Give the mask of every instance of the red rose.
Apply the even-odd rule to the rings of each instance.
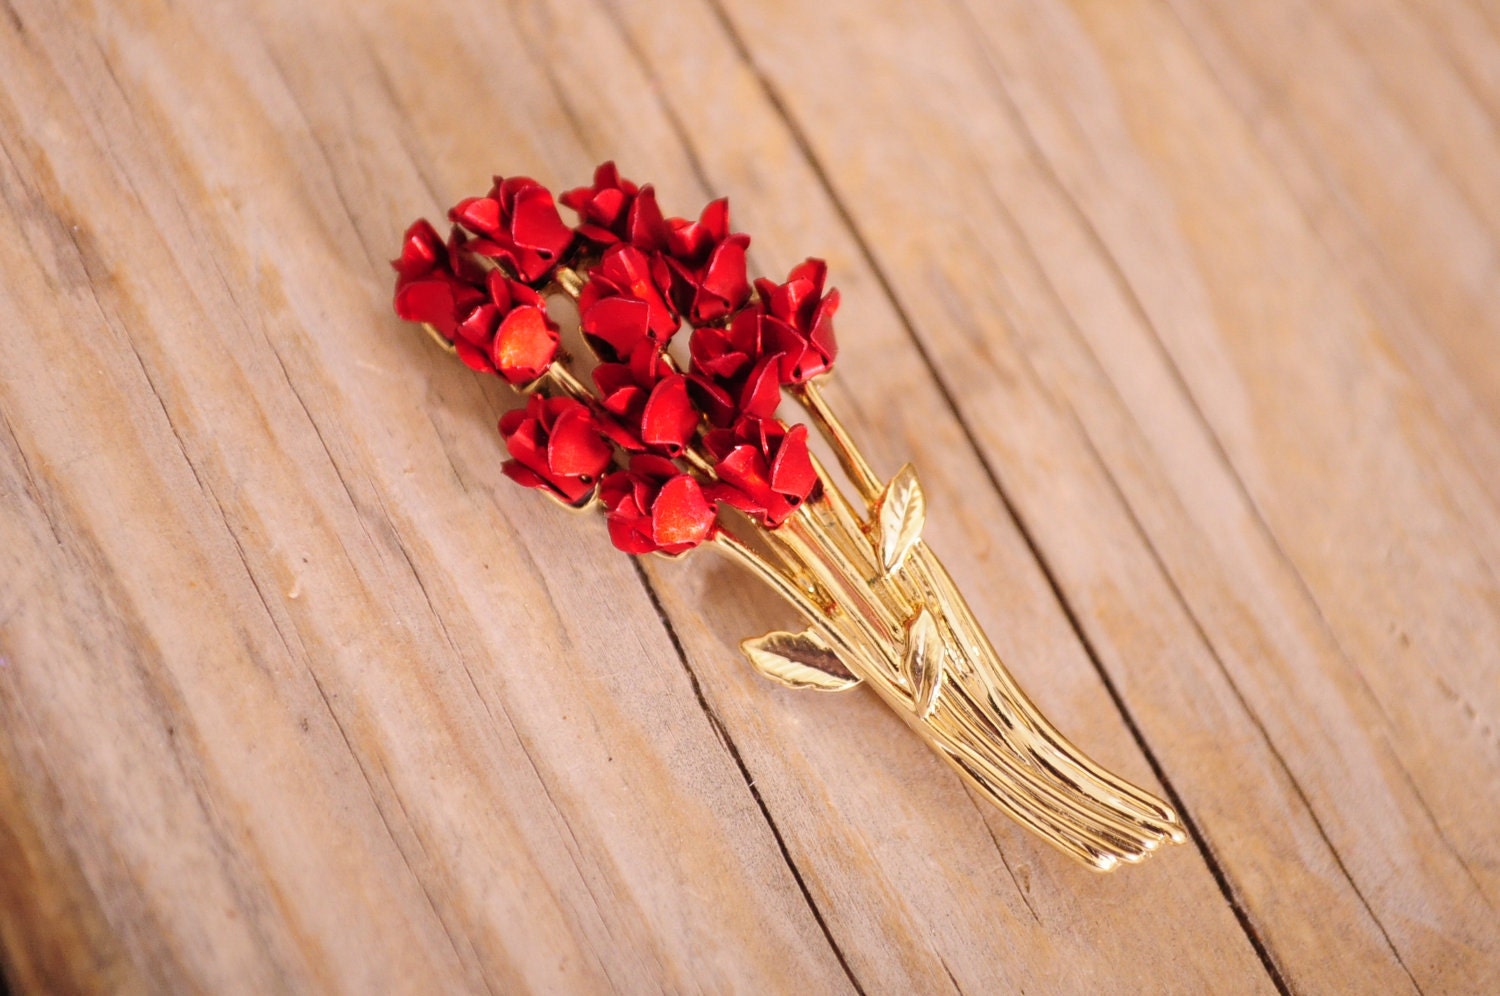
[[[622,360],[632,354],[639,343],[647,337],[659,344],[665,344],[677,330],[680,322],[663,293],[671,277],[660,258],[651,257],[633,246],[621,243],[611,246],[597,265],[591,268],[578,301],[582,331],[594,343],[608,347],[607,359]]]
[[[762,357],[754,366],[747,369],[740,375],[732,378],[714,378],[695,372],[687,375],[692,396],[712,424],[721,427],[730,426],[744,418],[764,419],[772,417],[782,400],[778,372],[779,357]]]
[[[670,554],[684,553],[713,536],[715,529],[716,512],[693,477],[681,471],[668,459],[648,454],[632,457],[629,470],[612,473],[601,483],[600,498],[608,514],[607,523],[614,546],[632,555],[659,552]]]
[[[705,377],[727,380],[743,376],[763,355],[759,304],[741,310],[728,326],[704,326],[693,330],[689,341],[692,371]]]
[[[654,190],[649,184],[641,188],[620,176],[614,162],[602,163],[596,170],[592,186],[573,189],[559,196],[560,202],[578,212],[581,222],[577,229],[578,234],[598,245],[605,247],[622,241],[648,252],[654,252],[666,247],[667,226],[656,200]]]
[[[740,310],[728,327],[707,326],[694,329],[690,341],[691,366],[689,376],[694,389],[694,397],[715,426],[728,427],[744,417],[770,418],[780,402],[780,355],[765,355],[761,330],[762,320],[759,304]]]
[[[486,281],[487,300],[473,309],[456,328],[455,349],[462,360],[477,371],[498,373],[513,385],[524,385],[541,376],[550,366],[558,351],[559,329],[546,313],[544,298],[528,285],[509,279],[500,270],[491,270]]]
[[[632,451],[652,449],[672,458],[679,457],[693,437],[701,417],[689,397],[686,378],[669,367],[654,342],[642,340],[627,363],[601,363],[592,371],[603,408],[613,418],[603,423],[603,431],[622,447]]]
[[[444,244],[433,227],[425,220],[418,220],[406,231],[400,258],[391,263],[397,274],[393,303],[395,312],[405,320],[430,324],[450,342],[456,338],[458,325],[473,309],[484,302],[483,273],[462,253],[457,231],[449,244]]]
[[[669,222],[667,257],[674,276],[674,300],[680,312],[695,326],[711,323],[729,315],[744,305],[749,298],[750,286],[746,272],[746,250],[750,242],[749,236],[729,231],[728,198],[710,202],[696,222],[673,218]]]
[[[528,177],[496,178],[494,186],[486,197],[464,199],[449,212],[451,220],[478,235],[467,247],[473,252],[506,263],[520,280],[534,284],[548,277],[572,241],[573,231],[562,222],[550,191]]]
[[[512,458],[504,463],[503,472],[518,483],[548,491],[572,506],[582,505],[593,495],[596,483],[613,458],[613,447],[601,434],[600,427],[593,414],[583,403],[570,397],[547,397],[532,395],[525,409],[510,410],[500,421],[499,427]]]
[[[831,368],[837,353],[832,321],[840,300],[838,290],[830,289],[825,296],[823,289],[826,276],[826,262],[811,257],[792,269],[786,283],[779,285],[763,278],[755,283],[764,313],[760,333],[765,352],[782,354],[781,381],[785,384],[799,384]]]
[[[704,442],[716,461],[714,469],[720,481],[709,486],[708,497],[744,511],[769,528],[776,528],[799,506],[813,494],[819,482],[808,451],[806,426],[799,424],[788,429],[779,420],[745,418],[732,429],[716,430],[708,434]]]

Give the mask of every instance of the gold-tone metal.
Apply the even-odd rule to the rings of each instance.
[[[925,503],[914,471],[907,465],[886,485],[881,484],[813,383],[796,392],[862,496],[864,512],[851,505],[824,468],[817,466],[822,489],[779,528],[763,532],[775,557],[767,557],[725,531],[712,544],[757,575],[800,611],[811,627],[804,634],[775,633],[741,644],[758,671],[793,687],[837,690],[866,684],[977,791],[1009,816],[1070,856],[1100,872],[1145,859],[1163,843],[1185,841],[1181,823],[1169,804],[1101,768],[1061,735],[1016,684],[942,565],[920,537]]]
[[[452,355],[456,354],[456,348],[453,343],[446,339],[431,323],[422,323],[420,327],[424,330],[433,341],[446,352]]]
[[[579,271],[571,267],[559,266],[554,272],[553,277],[558,288],[571,299],[575,301],[579,299],[585,278]]]

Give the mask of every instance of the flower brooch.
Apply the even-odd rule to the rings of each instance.
[[[789,686],[834,691],[866,684],[987,800],[1059,849],[1099,871],[1142,859],[1164,842],[1185,840],[1178,817],[1165,802],[1099,767],[1058,733],[1014,682],[943,567],[921,539],[926,499],[909,463],[887,482],[876,476],[818,390],[839,352],[832,324],[840,302],[821,259],[806,259],[779,282],[747,277],[748,236],[731,230],[727,199],[708,204],[696,221],[663,215],[651,185],[637,186],[605,162],[587,185],[557,198],[579,218],[575,226],[564,223],[551,191],[528,177],[497,178],[489,193],[454,205],[447,239],[423,219],[409,227],[397,260],[394,308],[477,372],[500,376],[528,397],[498,423],[508,452],[504,474],[569,506],[602,510],[613,545],[629,554],[679,555],[706,544],[742,564],[800,611],[809,627],[799,633],[775,632],[742,642],[743,653],[760,673]],[[835,454],[858,499],[847,497],[809,449],[809,424],[788,424],[778,416],[785,394],[795,401]],[[572,300],[586,356],[565,351],[553,301]]]

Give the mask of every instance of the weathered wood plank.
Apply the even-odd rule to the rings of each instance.
[[[1500,970],[1497,714],[1500,710],[1500,394],[1494,348],[1497,35],[1493,12],[1461,4],[953,3],[521,3],[503,11],[467,4],[68,6],[14,0],[0,18],[0,241],[0,965],[21,989],[162,990],[1322,991],[1468,991]],[[764,683],[737,656],[738,639],[792,621],[775,599],[711,556],[636,565],[609,549],[603,530],[503,483],[493,422],[516,396],[461,369],[389,315],[387,258],[410,215],[434,214],[502,169],[567,187],[604,157],[657,184],[670,211],[728,192],[758,270],[776,275],[810,252],[826,256],[845,298],[834,400],[883,472],[914,458],[929,498],[930,537],[1025,686],[1092,755],[1171,796],[1192,823],[1192,845],[1106,879],[1074,867],[985,806],[869,695],[805,696]]]

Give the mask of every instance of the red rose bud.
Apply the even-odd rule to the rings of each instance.
[[[697,223],[675,218],[669,221],[668,260],[674,276],[673,295],[678,309],[695,326],[720,320],[743,306],[749,298],[750,286],[746,272],[745,252],[750,242],[749,235],[729,232],[728,202],[727,198],[714,201],[705,208]]]
[[[667,225],[656,202],[654,190],[650,185],[641,188],[620,176],[613,161],[601,165],[596,169],[592,186],[573,189],[560,196],[561,202],[577,212],[581,222],[577,229],[578,234],[597,245],[606,246],[625,241],[649,253],[665,249],[667,238]]]
[[[593,344],[607,347],[613,359],[622,360],[631,355],[642,340],[647,338],[664,345],[678,329],[679,321],[663,293],[671,278],[663,262],[630,245],[616,244],[608,249],[599,263],[591,269],[579,297],[581,329]]]
[[[512,458],[503,464],[503,472],[518,483],[548,491],[570,505],[582,505],[593,495],[596,483],[613,458],[613,447],[601,434],[600,426],[587,406],[572,397],[547,398],[532,394],[525,409],[510,410],[500,421],[499,428]]]
[[[792,269],[786,283],[778,285],[766,279],[756,280],[756,287],[765,315],[760,332],[765,352],[782,354],[781,379],[783,384],[799,384],[831,368],[837,352],[832,320],[841,300],[836,289],[823,293],[827,264],[820,259],[810,258]]]
[[[491,270],[486,281],[488,300],[473,309],[457,327],[456,352],[467,365],[482,372],[497,372],[513,385],[523,385],[535,380],[549,368],[558,350],[559,330],[546,313],[544,298],[528,285],[509,279],[500,270]]]
[[[727,427],[744,418],[771,418],[780,402],[780,355],[762,356],[753,316],[749,321],[741,321],[746,313],[742,312],[728,330],[710,327],[695,330],[690,345],[692,363],[689,380],[694,398],[712,423],[717,426]]]
[[[799,424],[788,429],[776,419],[742,419],[732,430],[717,430],[710,433],[704,441],[716,460],[715,469],[720,481],[709,487],[708,498],[724,502],[750,515],[767,528],[776,528],[812,494],[819,484],[808,450],[806,426]]]
[[[439,270],[451,272],[447,248],[432,225],[424,219],[419,219],[412,224],[404,234],[400,258],[391,264],[398,274],[398,282],[404,283],[419,279]]]
[[[758,306],[753,305],[739,313],[728,327],[708,326],[694,329],[689,340],[692,371],[706,377],[725,380],[741,375],[761,357],[761,338]]]
[[[406,232],[400,258],[391,263],[397,274],[393,304],[395,312],[405,320],[430,324],[451,343],[457,336],[459,323],[474,309],[485,302],[482,274],[463,256],[458,241],[446,245],[426,220],[417,220]]]
[[[486,197],[464,199],[449,212],[451,220],[479,236],[468,244],[471,251],[506,264],[521,281],[534,284],[548,277],[572,241],[573,231],[563,223],[550,191],[528,177],[496,178],[494,187]]]
[[[600,496],[607,513],[607,524],[613,544],[622,551],[633,554],[653,553],[680,554],[711,538],[715,530],[716,511],[695,479],[677,468],[670,460],[650,454],[641,454],[632,458],[629,470],[612,473],[602,481]]]
[[[603,407],[610,418],[603,423],[603,432],[625,449],[638,452],[649,448],[671,458],[679,457],[693,437],[701,418],[689,396],[686,378],[669,367],[654,343],[647,340],[639,344],[628,363],[602,363],[595,367],[593,374]]]

